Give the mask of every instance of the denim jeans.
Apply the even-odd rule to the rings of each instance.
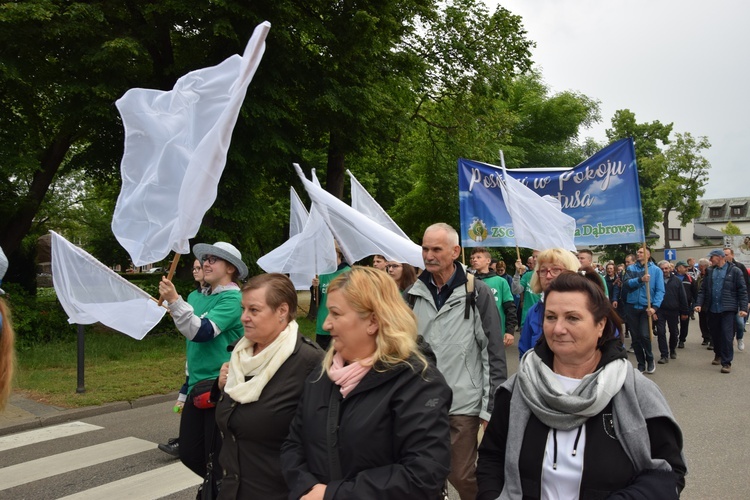
[[[651,331],[649,327],[649,318],[645,309],[637,309],[632,304],[628,304],[627,309],[627,323],[631,333],[631,337],[633,341],[633,349],[635,353],[639,370],[647,368],[647,363],[653,363],[654,358],[652,351]]]
[[[745,319],[739,315],[739,312],[735,317],[735,330],[737,340],[743,340],[744,336]]]
[[[732,311],[728,312],[716,313],[708,312],[708,324],[712,339],[716,357],[720,358],[722,366],[731,366],[733,359],[733,347],[734,331],[737,313]]]

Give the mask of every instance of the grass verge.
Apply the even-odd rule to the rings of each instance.
[[[35,400],[55,406],[72,408],[96,405],[119,401],[131,401],[141,397],[178,391],[184,381],[185,341],[181,335],[148,335],[140,341],[100,327],[85,327],[85,354],[84,375],[86,393],[76,394],[77,380],[77,345],[74,329],[70,338],[58,342],[44,343],[18,352],[18,365],[15,388]],[[315,323],[300,317],[299,321],[301,333],[314,338]]]

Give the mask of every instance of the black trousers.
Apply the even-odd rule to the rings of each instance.
[[[657,326],[658,344],[661,357],[668,357],[670,353],[675,352],[680,334],[678,329],[679,323],[679,312],[674,310],[659,309],[658,314]],[[669,338],[668,343],[666,334],[667,326],[669,329]]]
[[[196,408],[193,403],[193,397],[192,392],[187,398],[181,415],[179,435],[179,447],[180,459],[185,466],[202,478],[206,476],[209,455],[213,450],[213,458],[212,462],[214,478],[220,479],[222,474],[218,458],[221,447],[221,440],[215,419],[215,408],[207,409]],[[211,443],[213,437],[213,446]]]

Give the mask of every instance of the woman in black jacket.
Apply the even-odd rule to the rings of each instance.
[[[219,491],[219,499],[251,498],[284,499],[288,494],[279,463],[280,448],[288,433],[289,425],[295,413],[306,377],[319,365],[323,355],[322,349],[299,333],[296,321],[297,295],[292,283],[286,276],[279,274],[266,274],[253,277],[244,287],[242,297],[244,337],[235,345],[229,362],[222,367],[218,383],[223,390],[216,408],[216,419],[222,438],[219,460],[224,472]]]
[[[685,484],[686,465],[682,452],[682,434],[663,396],[656,385],[634,369],[628,361],[620,339],[614,336],[615,326],[619,322],[601,288],[599,276],[588,266],[584,276],[573,272],[562,272],[545,291],[544,336],[522,359],[517,373],[498,389],[493,412],[480,447],[477,469],[478,499],[602,498],[629,499],[642,498],[677,499]]]
[[[331,334],[333,346],[320,367],[308,379],[287,440],[282,447],[282,470],[293,499],[374,498],[436,499],[443,487],[450,467],[450,435],[448,413],[452,399],[451,392],[442,376],[418,349],[416,319],[401,297],[393,280],[384,273],[375,269],[356,267],[336,278],[328,287],[329,315],[323,327]]]

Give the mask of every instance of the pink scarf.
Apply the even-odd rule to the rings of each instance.
[[[333,358],[332,366],[327,369],[327,373],[329,377],[335,384],[340,386],[340,392],[344,398],[355,388],[365,375],[371,368],[371,359],[367,359],[355,362],[345,366],[344,361],[340,354],[336,353]]]

